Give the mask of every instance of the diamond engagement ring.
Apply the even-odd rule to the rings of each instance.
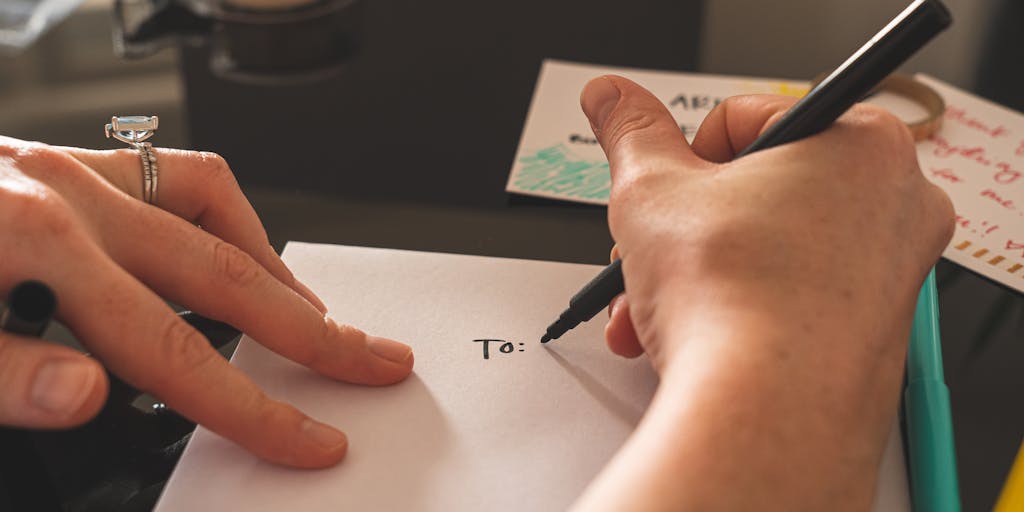
[[[113,116],[110,123],[105,125],[105,133],[107,138],[114,138],[130,145],[139,153],[142,164],[143,189],[142,194],[143,200],[149,204],[155,204],[157,198],[158,168],[155,154],[150,143],[145,141],[153,136],[158,126],[158,116]]]

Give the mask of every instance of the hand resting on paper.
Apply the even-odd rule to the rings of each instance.
[[[873,107],[856,106],[822,134],[732,161],[733,156],[792,105],[793,99],[770,96],[731,97],[710,113],[690,147],[666,108],[647,91],[621,77],[600,77],[587,84],[580,101],[611,164],[612,182],[609,223],[623,266],[627,293],[615,301],[605,333],[612,351],[631,358],[645,352],[662,378],[658,392],[637,431],[581,498],[577,507],[586,510],[865,510],[870,506],[886,439],[896,412],[911,322],[919,287],[953,233],[953,208],[945,194],[922,177],[909,131],[893,117]]]
[[[101,363],[135,387],[153,393],[183,415],[232,440],[266,460],[297,467],[325,467],[340,461],[348,445],[342,432],[311,419],[293,407],[270,398],[216,352],[201,335],[173,313],[161,296],[209,317],[232,324],[272,350],[332,378],[368,385],[387,385],[407,378],[414,363],[411,348],[401,343],[371,336],[328,319],[322,302],[293,276],[271,247],[263,227],[223,159],[213,154],[156,149],[160,171],[157,207],[143,202],[140,157],[135,150],[99,151],[55,147],[0,136],[0,294],[4,295],[20,281],[37,278],[51,285],[58,298],[58,318],[70,328],[96,359],[90,358],[72,349],[0,332],[0,424],[33,428],[61,428],[81,424],[101,408],[108,386]]]

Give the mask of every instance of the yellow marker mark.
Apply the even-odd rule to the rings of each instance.
[[[1002,256],[995,256],[995,257],[989,260],[988,263],[992,265],[996,265],[1006,259]]]
[[[796,86],[786,83],[776,83],[773,88],[776,94],[800,98],[804,96],[809,92],[809,88],[806,87]]]
[[[974,257],[979,258],[983,256],[989,252],[988,250],[983,248],[979,250],[974,253],[973,254]]]
[[[1006,270],[1011,273],[1015,273],[1016,272],[1022,268],[1024,268],[1024,265],[1019,264],[1015,264],[1013,265]]]
[[[964,241],[955,247],[957,248],[955,249],[962,250],[963,250],[967,248],[971,245],[971,241]]]

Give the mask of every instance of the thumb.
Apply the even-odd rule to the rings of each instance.
[[[69,348],[7,333],[0,333],[0,425],[34,428],[65,428],[81,424],[94,416],[102,406],[107,393],[107,379],[101,366],[95,361]]]
[[[632,180],[636,175],[651,167],[651,162],[660,160],[681,161],[693,167],[706,167],[706,163],[694,154],[690,148],[679,126],[662,102],[644,88],[629,80],[618,76],[606,75],[594,79],[587,83],[581,94],[581,106],[609,161],[613,183]]]

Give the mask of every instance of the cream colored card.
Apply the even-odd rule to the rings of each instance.
[[[201,427],[197,429],[158,503],[157,511],[560,511],[570,505],[631,433],[653,394],[658,380],[644,359],[626,360],[611,354],[604,345],[601,320],[588,323],[549,345],[539,345],[539,337],[580,285],[596,275],[599,266],[301,243],[289,243],[283,257],[297,275],[320,295],[336,318],[378,334],[409,342],[415,349],[416,369],[408,380],[392,387],[372,388],[334,382],[270,352],[244,337],[232,360],[269,393],[349,433],[350,455],[337,467],[316,471],[287,469],[266,463]],[[906,511],[909,501],[898,432],[895,428],[883,464],[876,511]]]
[[[1024,293],[1024,115],[964,92],[933,78],[918,75],[919,79],[931,86],[944,98],[947,107],[941,130],[929,140],[918,143],[918,158],[925,176],[946,191],[954,203],[957,215],[955,235],[943,255],[950,260]]]
[[[610,179],[607,160],[592,133],[587,119],[580,109],[579,97],[584,85],[591,79],[608,73],[624,76],[647,88],[666,105],[690,141],[707,113],[716,105],[729,96],[760,93],[782,94],[799,97],[807,92],[807,82],[675,72],[655,71],[591,65],[552,60],[545,60],[542,66],[506,189],[514,193],[593,204],[607,204],[610,190]]]

